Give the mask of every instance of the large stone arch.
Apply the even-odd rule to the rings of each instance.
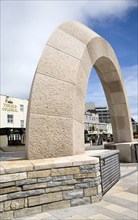
[[[65,156],[84,153],[84,127],[83,123],[84,115],[86,91],[90,72],[92,67],[96,69],[104,89],[109,108],[113,130],[114,141],[115,143],[132,142],[132,129],[124,82],[119,64],[113,49],[107,41],[84,25],[78,22],[70,22],[60,25],[49,39],[44,49],[36,70],[35,76],[33,82],[31,91],[28,111],[27,126],[26,151],[28,159],[33,159],[54,157]]]

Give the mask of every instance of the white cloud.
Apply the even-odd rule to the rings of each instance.
[[[113,18],[121,18],[125,16],[128,10],[131,10],[129,9],[137,6],[137,1],[129,1],[123,0],[119,1],[113,0],[115,1],[103,0],[98,0],[96,1],[87,1],[87,5],[85,1],[84,4],[84,9],[83,9],[86,14],[87,15],[91,18],[99,21],[110,17],[110,19]]]

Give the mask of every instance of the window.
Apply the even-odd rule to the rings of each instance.
[[[13,115],[7,115],[7,123],[13,123]]]
[[[20,111],[22,111],[23,113],[24,109],[24,105],[20,104]]]
[[[20,121],[21,127],[22,128],[24,128],[24,120],[22,120]]]

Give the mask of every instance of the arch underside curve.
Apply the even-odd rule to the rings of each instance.
[[[66,156],[77,154],[84,153],[84,123],[85,99],[89,76],[92,66],[96,69],[102,84],[108,104],[110,113],[114,139],[114,143],[131,142],[132,140],[132,129],[124,82],[119,64],[115,54],[110,44],[97,34],[82,24],[75,22],[70,22],[62,25],[58,28],[56,30],[49,39],[44,49],[36,70],[32,86],[30,97],[27,120],[26,154],[28,159],[33,159]]]

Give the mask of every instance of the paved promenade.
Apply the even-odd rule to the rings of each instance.
[[[137,220],[138,218],[138,165],[134,164],[130,163],[132,164],[121,164],[121,178],[119,182],[110,190],[105,194],[101,202],[98,203],[81,206],[73,207],[70,208],[51,211],[49,211],[31,216],[19,218],[16,218],[16,220],[91,220]]]

